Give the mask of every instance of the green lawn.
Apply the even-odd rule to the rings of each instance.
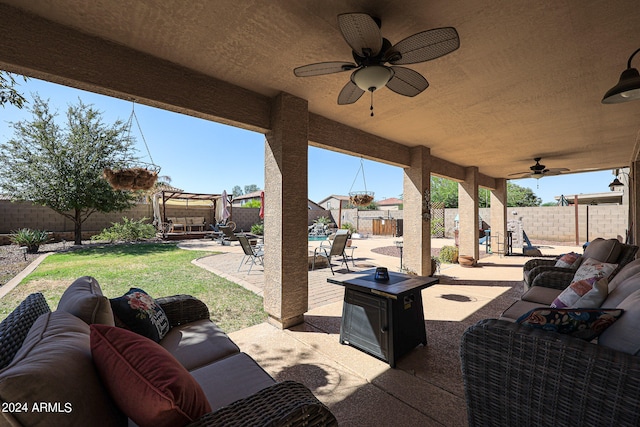
[[[230,332],[263,322],[267,317],[264,311],[262,298],[232,282],[191,264],[191,260],[211,254],[207,252],[181,250],[174,244],[156,244],[109,245],[55,254],[46,258],[34,272],[24,279],[22,283],[0,300],[0,320],[5,318],[26,296],[34,292],[43,292],[52,311],[56,308],[62,293],[76,278],[87,275],[95,277],[102,289],[104,295],[110,298],[122,295],[132,287],[142,288],[153,297],[160,297],[178,294],[188,294],[198,298],[205,302],[209,308],[212,320],[224,330]]]

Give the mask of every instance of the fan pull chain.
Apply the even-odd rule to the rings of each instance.
[[[370,103],[371,117],[375,116],[374,115],[373,108],[374,110],[373,103],[373,91],[370,91],[370,96],[371,98]]]

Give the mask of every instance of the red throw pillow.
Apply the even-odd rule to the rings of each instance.
[[[108,388],[113,399],[124,413],[141,427],[150,426],[183,426],[210,412],[211,408],[201,387],[186,369],[166,350],[158,344],[147,338],[121,328],[96,324],[91,326],[90,338],[92,357],[103,382]]]

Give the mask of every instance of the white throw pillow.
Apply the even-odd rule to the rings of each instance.
[[[571,283],[551,304],[550,307],[555,308],[598,308],[607,297],[608,293],[608,278],[603,278],[594,277]]]
[[[613,264],[602,262],[592,258],[588,258],[583,261],[574,275],[572,282],[576,282],[594,277],[599,278],[608,278],[618,266],[617,264]]]

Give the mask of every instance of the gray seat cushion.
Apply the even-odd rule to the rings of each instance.
[[[504,311],[500,317],[501,320],[506,320],[514,322],[520,317],[524,314],[536,308],[548,308],[548,304],[542,304],[526,301],[520,300],[515,302],[509,307]]]
[[[161,341],[159,344],[171,353],[187,370],[191,371],[198,368],[233,354],[239,353],[239,349],[219,327],[209,320],[200,320],[183,325],[173,327]]]
[[[640,355],[640,290],[635,290],[616,307],[625,310],[624,314],[601,334],[598,339],[599,344],[622,352],[634,355]]]
[[[203,390],[213,411],[230,404],[240,399],[245,398],[263,389],[275,384],[275,380],[249,356],[244,353],[239,353],[195,370],[191,373]]]
[[[584,252],[583,259],[592,258],[605,263],[615,263],[618,259],[622,250],[622,247],[620,243],[617,239],[608,239],[598,238],[589,243]]]
[[[534,286],[526,292],[521,299],[525,301],[541,304],[550,305],[563,291],[558,289],[543,287],[545,286]]]

